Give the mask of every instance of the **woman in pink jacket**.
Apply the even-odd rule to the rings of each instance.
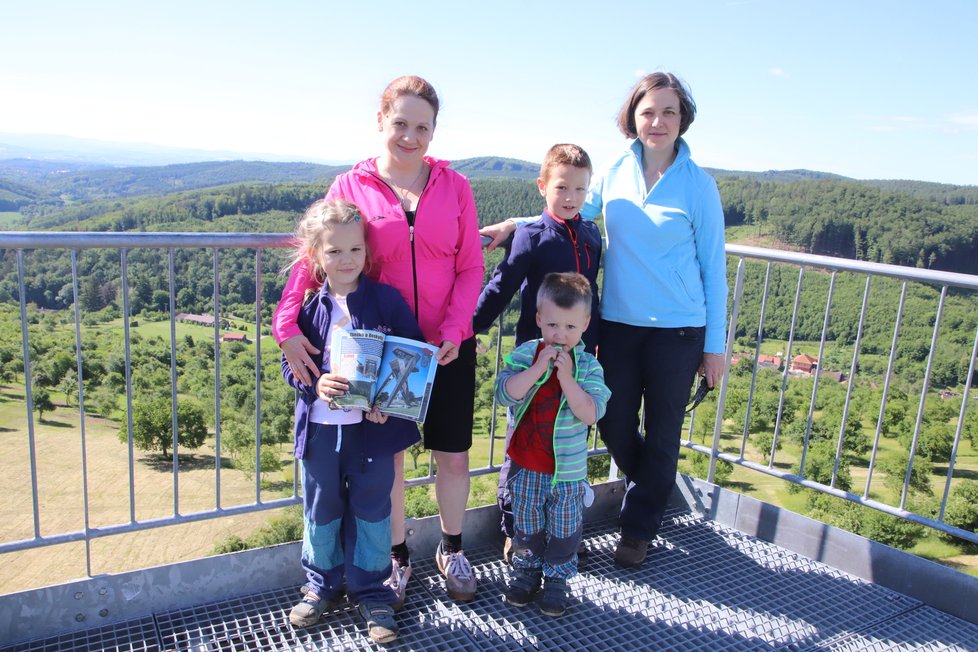
[[[446,579],[447,592],[454,600],[472,600],[477,582],[461,547],[462,524],[469,491],[468,451],[472,443],[475,373],[475,345],[471,322],[483,278],[484,265],[474,201],[468,180],[448,167],[448,162],[425,156],[435,130],[439,104],[436,92],[428,82],[414,75],[394,79],[383,92],[377,119],[383,146],[380,156],[359,162],[352,170],[337,177],[325,198],[341,198],[356,204],[367,217],[368,276],[397,288],[412,308],[426,339],[439,347],[438,370],[423,431],[425,448],[432,450],[437,467],[435,490],[441,519],[442,541],[436,553],[436,564]],[[273,332],[294,374],[307,383],[320,373],[309,354],[316,351],[296,327],[296,318],[307,288],[313,286],[307,269],[300,264],[294,268],[273,318]],[[393,573],[389,581],[401,602],[411,570],[405,539],[403,451],[396,456],[391,519]]]

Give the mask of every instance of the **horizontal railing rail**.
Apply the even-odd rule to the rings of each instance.
[[[24,383],[25,417],[31,491],[32,536],[0,543],[0,554],[70,542],[85,542],[86,574],[92,575],[91,541],[102,537],[300,504],[298,472],[293,468],[291,493],[287,497],[270,499],[262,496],[262,330],[268,326],[262,315],[263,252],[291,246],[288,234],[0,232],[0,248],[8,269],[16,270]],[[972,338],[973,319],[967,326],[971,343],[960,407],[953,426],[952,450],[939,461],[947,467],[936,513],[916,511],[912,499],[918,483],[913,466],[921,464],[928,400],[935,400],[931,380],[941,339],[942,317],[950,300],[975,303],[978,298],[978,276],[935,271],[729,244],[727,250],[732,275],[726,373],[718,389],[709,440],[694,441],[695,421],[709,419],[702,407],[693,412],[683,447],[709,457],[707,479],[715,482],[718,462],[729,463],[887,513],[977,543],[978,535],[946,522],[945,517],[966,420],[978,351],[978,329]],[[121,315],[131,315],[130,252],[143,249],[163,249],[168,303],[173,508],[163,517],[137,518],[133,409],[134,395],[130,319],[122,319],[126,446],[128,450],[128,520],[95,527],[89,514],[89,474],[86,455],[85,363],[79,283],[90,271],[80,269],[79,255],[86,250],[118,251]],[[34,368],[26,287],[30,280],[25,261],[38,250],[64,250],[70,257],[69,302],[73,317],[82,485],[83,527],[49,534],[42,526],[34,413]],[[214,506],[182,514],[180,498],[180,445],[178,439],[177,275],[175,253],[184,249],[211,250],[213,374]],[[222,442],[221,389],[221,252],[228,250],[254,250],[255,355],[254,374],[255,486],[253,500],[245,504],[225,505],[221,495]],[[886,405],[893,391],[908,296],[925,287],[936,302],[919,385],[919,390],[898,500],[885,500],[873,487],[884,442],[888,426]],[[845,481],[852,458],[847,449],[854,392],[861,380],[861,345],[877,278],[895,284],[887,296],[898,291],[885,371],[869,384],[882,386],[872,439],[861,492]],[[841,371],[847,378],[838,429],[828,440],[832,443],[831,475],[812,473],[815,434],[824,438],[825,411],[820,396],[821,363],[829,349],[852,349],[849,366]],[[812,317],[813,292],[824,287],[821,327],[817,340],[807,340],[806,346],[817,346],[818,367],[808,372],[792,370],[791,353],[797,348],[799,323]],[[861,309],[843,348],[833,333],[832,309],[836,286],[851,286],[853,279],[862,279]],[[472,475],[495,473],[501,464],[504,435],[497,433],[496,405],[489,423],[489,464],[471,470]],[[762,358],[772,339],[766,336],[773,322],[789,326],[780,358],[783,363],[767,371]],[[778,388],[776,408],[757,386],[776,371]],[[748,375],[729,372],[736,356],[751,360]],[[793,289],[772,283],[772,276],[787,278],[787,269],[798,276]],[[789,424],[801,439],[790,454],[784,452]],[[500,326],[495,343],[495,365],[498,374],[504,343]],[[427,476],[408,480],[408,486],[428,484],[435,479],[431,462]],[[804,382],[809,395],[807,407],[799,402],[795,385]],[[762,397],[768,402],[765,423],[757,416]],[[605,453],[595,433],[590,454]],[[792,309],[766,315],[773,302]],[[806,279],[819,278],[816,289],[805,287]],[[724,412],[735,394],[740,406]],[[743,295],[747,284],[761,296]],[[22,469],[5,469],[5,473],[25,473]],[[956,323],[958,341],[964,325]],[[799,415],[805,427],[797,428]]]

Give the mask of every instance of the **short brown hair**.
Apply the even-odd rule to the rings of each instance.
[[[638,104],[650,91],[666,88],[673,90],[677,94],[680,104],[680,120],[679,136],[683,135],[695,119],[696,106],[689,89],[686,83],[671,73],[665,72],[656,72],[645,76],[635,84],[621,108],[617,118],[617,124],[620,131],[628,138],[637,138],[635,119],[635,111]]]
[[[592,291],[590,283],[582,274],[574,272],[567,272],[563,273],[551,272],[544,277],[537,294],[537,309],[540,310],[544,301],[549,301],[561,308],[566,309],[572,308],[578,304],[582,304],[586,307],[587,313],[590,317],[592,304]]]
[[[546,181],[554,168],[560,165],[569,165],[578,168],[586,168],[589,174],[593,174],[593,170],[590,158],[584,149],[574,144],[555,144],[548,151],[541,166],[540,174],[540,178]]]
[[[440,105],[438,96],[433,86],[423,78],[412,75],[398,77],[390,82],[381,95],[380,108],[381,113],[385,115],[391,111],[394,101],[405,95],[412,95],[427,101],[434,111],[433,127],[436,123]]]

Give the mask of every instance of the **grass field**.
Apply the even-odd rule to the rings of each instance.
[[[41,536],[84,529],[81,440],[77,409],[57,408],[38,423],[35,412],[34,430],[38,503],[38,528]],[[110,573],[196,558],[209,554],[216,543],[231,534],[245,536],[266,522],[274,512],[262,512],[97,539],[92,542],[92,574]],[[0,505],[0,540],[10,541],[33,538],[34,522],[31,495],[31,466],[22,391],[0,386],[0,494],[5,498]],[[102,419],[85,417],[85,456],[88,473],[89,527],[128,523],[130,519],[128,447],[117,439],[118,426]],[[84,543],[73,543],[5,554],[0,579],[0,594],[58,583],[86,575]],[[135,487],[134,514],[137,522],[173,514],[173,477],[171,465],[157,456],[135,451],[134,467]],[[216,486],[212,443],[193,455],[182,456],[179,478],[180,513],[185,514],[215,508]],[[226,507],[255,502],[255,483],[238,470],[221,469],[221,506]],[[291,477],[281,482],[291,488]],[[283,449],[283,459],[291,452]],[[54,397],[58,405],[63,397]]]
[[[23,218],[19,212],[6,212],[0,211],[0,230],[11,230],[17,228],[22,224]]]

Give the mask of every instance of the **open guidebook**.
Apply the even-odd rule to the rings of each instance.
[[[425,342],[389,335],[373,330],[346,330],[339,328],[332,332],[330,360],[332,372],[347,378],[350,390],[344,395],[333,399],[337,407],[368,410],[375,406],[384,414],[421,422],[425,420],[437,366],[435,358],[438,348]]]

